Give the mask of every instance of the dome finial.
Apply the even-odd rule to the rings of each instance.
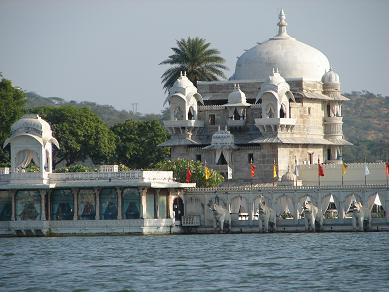
[[[285,14],[282,8],[279,15],[279,21],[277,25],[279,26],[278,36],[288,36],[286,28],[287,24]]]

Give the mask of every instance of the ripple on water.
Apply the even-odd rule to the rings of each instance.
[[[269,291],[288,290],[383,290],[389,290],[389,233],[324,233],[304,234],[244,234],[210,235],[154,236],[35,238],[11,238],[1,239],[0,254],[0,291],[105,291],[109,290],[122,291],[166,290],[217,291],[265,290]]]

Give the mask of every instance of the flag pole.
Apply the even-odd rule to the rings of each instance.
[[[366,176],[367,178],[366,171],[366,154],[365,156],[364,171],[364,181],[366,186],[367,184],[367,179]]]
[[[320,161],[318,157],[318,167],[317,171],[318,179],[318,185],[320,188]]]
[[[387,187],[389,185],[388,182],[389,175],[388,170],[388,166],[387,155],[385,151],[385,171],[386,179],[386,183]]]

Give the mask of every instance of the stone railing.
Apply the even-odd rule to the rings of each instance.
[[[227,121],[227,125],[230,127],[243,127],[245,125],[246,121],[245,119],[236,120],[228,119]]]
[[[293,130],[296,123],[296,120],[291,118],[258,118],[260,119],[255,119],[255,125],[261,132],[263,134],[267,132],[272,132],[285,131],[290,132]]]
[[[197,227],[201,225],[200,218],[200,216],[198,215],[191,215],[187,216],[183,216],[181,220],[181,225],[184,227]]]
[[[223,105],[206,105],[202,106],[198,106],[198,110],[200,111],[215,110],[224,110],[226,107]]]
[[[389,189],[389,185],[383,184],[371,184],[363,185],[356,184],[354,185],[336,185],[328,186],[330,185],[320,186],[282,186],[278,185],[274,186],[264,185],[257,185],[249,186],[251,185],[237,186],[226,186],[222,187],[202,188],[194,188],[189,190],[188,193],[214,193],[237,192],[274,192],[291,192],[308,191],[331,190],[353,190],[357,189],[361,190],[368,189]]]
[[[168,128],[181,127],[204,127],[204,121],[198,120],[168,120],[166,121],[162,121],[164,122],[164,126]]]
[[[78,173],[53,173],[49,174],[50,182],[54,183],[57,182],[76,181],[111,180],[115,181],[116,180],[135,181],[154,182],[152,181],[164,182],[168,182],[173,181],[173,171],[152,171],[132,170],[134,171],[122,172],[110,172],[98,173],[94,172]]]

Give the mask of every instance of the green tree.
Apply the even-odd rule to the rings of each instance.
[[[224,66],[225,60],[219,54],[221,53],[216,49],[210,48],[211,44],[205,41],[205,39],[197,37],[193,38],[190,37],[177,41],[177,47],[170,48],[173,50],[174,54],[170,55],[167,59],[161,62],[160,65],[168,65],[172,66],[161,75],[163,86],[166,91],[171,87],[180,75],[180,71],[187,71],[187,76],[197,87],[197,81],[201,80],[206,81],[212,81],[217,80],[220,78],[226,78],[223,72],[228,67]]]
[[[158,170],[173,171],[174,176],[177,181],[182,182],[186,181],[187,170],[189,165],[192,174],[190,182],[195,182],[197,187],[215,187],[219,185],[224,182],[224,177],[218,172],[212,169],[209,169],[210,173],[210,176],[208,180],[205,179],[205,168],[200,161],[196,161],[181,159],[176,160],[167,160],[159,162],[153,167]]]
[[[40,114],[52,127],[54,137],[59,141],[60,147],[58,151],[54,146],[53,155],[54,153],[53,167],[65,160],[67,167],[76,162],[83,161],[89,157],[95,164],[108,163],[112,160],[116,146],[116,138],[108,126],[99,119],[96,114],[86,108],[79,108],[74,106],[66,105],[58,107],[43,107],[33,109],[33,112]]]
[[[20,89],[13,86],[11,81],[3,78],[0,74],[1,81],[0,82],[0,164],[9,164],[9,153],[3,149],[3,144],[5,140],[9,137],[11,125],[16,121],[24,114],[25,108],[26,100],[24,92]]]
[[[116,134],[118,141],[116,151],[116,155],[117,161],[131,168],[147,168],[156,163],[168,157],[169,153],[168,149],[159,147],[157,146],[167,140],[169,136],[167,132],[158,120],[148,120],[144,121],[128,120],[126,122],[113,126],[112,131]]]

